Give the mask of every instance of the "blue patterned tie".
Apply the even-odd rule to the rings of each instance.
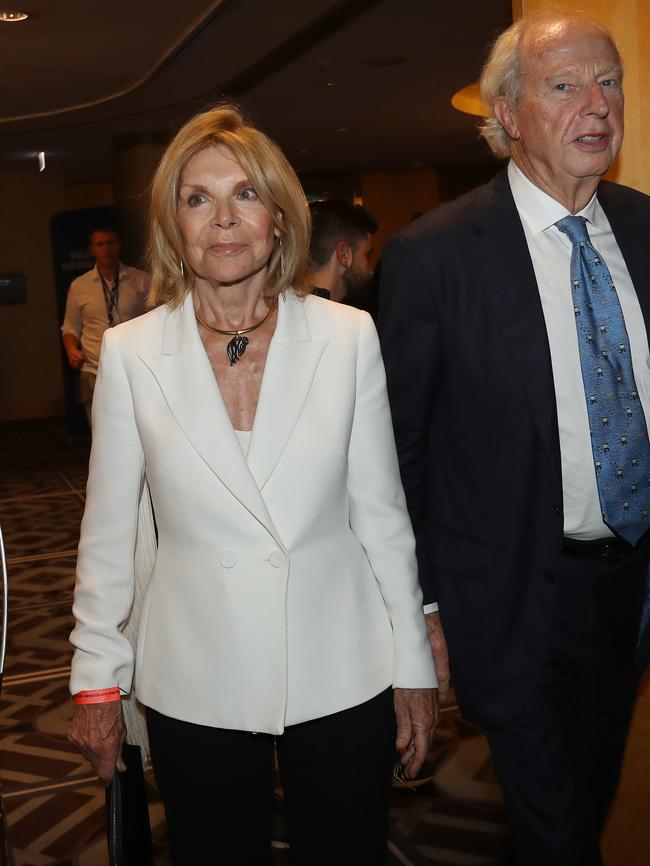
[[[557,228],[568,236],[572,244],[570,271],[581,366],[591,432],[591,441],[603,521],[616,533],[631,544],[636,544],[650,524],[650,447],[644,413],[637,393],[626,326],[617,293],[607,266],[590,241],[584,217],[567,216],[556,223]]]

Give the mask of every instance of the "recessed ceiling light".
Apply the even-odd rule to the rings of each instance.
[[[29,14],[25,12],[17,11],[2,10],[0,13],[0,23],[13,23],[23,21],[29,18]]]

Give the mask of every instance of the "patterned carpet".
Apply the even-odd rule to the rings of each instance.
[[[70,712],[67,683],[70,649],[67,639],[72,626],[71,605],[78,529],[82,513],[89,442],[67,436],[62,421],[48,420],[0,425],[0,520],[7,550],[10,585],[10,618],[8,651],[0,711],[0,774],[8,823],[8,834],[16,866],[106,866],[103,824],[103,789],[95,783],[88,763],[65,741],[64,732]],[[452,703],[445,707],[432,752],[437,771],[433,781],[417,791],[396,791],[392,806],[392,827],[388,859],[390,866],[486,866],[497,863],[507,837],[500,795],[483,736],[462,720]],[[169,865],[163,813],[153,781],[148,779],[157,866]],[[286,851],[275,851],[276,866],[291,863]]]

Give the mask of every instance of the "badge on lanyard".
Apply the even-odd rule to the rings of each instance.
[[[109,327],[113,327],[116,324],[115,319],[117,312],[119,293],[119,267],[113,283],[110,287],[101,273],[99,274],[102,284]]]

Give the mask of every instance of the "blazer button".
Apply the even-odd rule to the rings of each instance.
[[[231,568],[237,564],[237,557],[235,553],[231,551],[224,551],[221,556],[220,560],[221,564],[224,568]]]
[[[285,563],[285,557],[281,550],[273,550],[269,556],[269,562],[272,567],[277,568],[282,567]]]

